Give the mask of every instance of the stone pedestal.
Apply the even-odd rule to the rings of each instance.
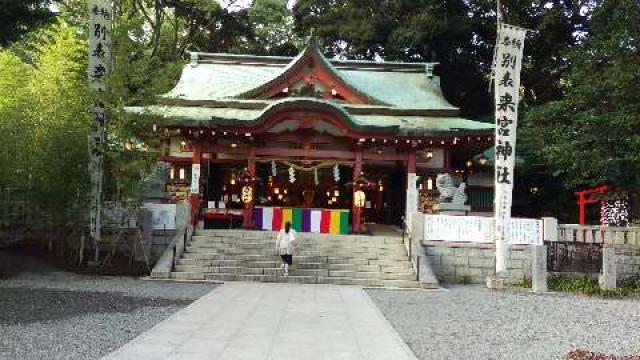
[[[467,215],[471,209],[470,205],[459,204],[449,203],[441,203],[434,205],[433,209],[438,213],[444,215]]]
[[[508,282],[507,278],[505,276],[499,275],[491,275],[493,276],[488,276],[486,279],[486,285],[488,289],[501,290],[507,288]]]
[[[601,289],[606,290],[615,290],[617,286],[617,277],[616,260],[615,249],[611,246],[604,245],[602,249],[602,267],[601,272],[599,278],[599,284]]]
[[[531,247],[532,251],[532,292],[548,292],[547,283],[547,253],[545,245],[536,245]]]

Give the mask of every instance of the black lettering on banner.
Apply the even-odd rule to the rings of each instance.
[[[515,55],[508,53],[504,53],[503,52],[502,57],[501,67],[515,69],[516,65],[516,61],[517,59],[516,55]]]
[[[513,120],[509,119],[506,115],[504,116],[503,116],[497,120],[498,124],[501,128],[505,128],[509,126],[509,125],[513,123]]]
[[[498,135],[501,136],[509,136],[510,134],[510,130],[509,128],[501,127],[499,128],[498,129]]]
[[[512,47],[518,49],[520,49],[522,46],[522,41],[518,39],[513,39],[511,43]]]
[[[499,166],[497,167],[496,168],[496,172],[497,182],[503,184],[511,184],[510,177],[511,173],[510,173],[508,168]]]
[[[100,13],[105,20],[110,20],[111,16],[109,11],[107,9],[103,8],[101,10],[100,8]]]
[[[106,68],[101,64],[99,64],[94,67],[92,77],[94,80],[98,80],[102,79],[105,76],[106,72]]]
[[[510,87],[514,87],[514,81],[511,77],[511,72],[507,71],[506,71],[503,76],[501,80],[500,78],[499,85],[501,86]]]
[[[510,111],[515,112],[515,103],[513,102],[513,98],[510,93],[506,92],[504,95],[500,96],[500,101],[497,106],[498,107],[498,111],[505,111],[509,110]]]
[[[496,157],[502,156],[505,161],[513,154],[513,148],[508,140],[504,142],[500,140],[498,140],[498,145],[496,145],[495,149],[496,153]]]
[[[107,35],[107,31],[108,31],[107,27],[100,24],[94,24],[94,30],[93,34],[95,38],[99,40],[106,41]]]
[[[92,55],[92,56],[97,57],[103,59],[106,53],[104,49],[104,46],[102,42],[98,42],[95,49],[93,50]]]

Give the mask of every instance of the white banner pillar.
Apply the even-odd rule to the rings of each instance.
[[[103,160],[106,149],[107,108],[103,99],[106,88],[106,79],[110,65],[111,34],[113,17],[113,6],[110,0],[88,0],[89,18],[89,58],[88,77],[90,89],[94,92],[95,98],[91,108],[94,115],[91,134],[88,139],[89,161],[89,171],[91,183],[90,228],[90,234],[95,246],[95,254],[94,261],[98,261],[99,253],[99,244],[101,240],[101,208],[103,181]]]
[[[495,116],[496,120],[495,141],[495,200],[494,208],[495,220],[494,237],[496,252],[496,274],[507,272],[508,245],[510,241],[510,229],[512,198],[514,175],[517,117],[517,108],[519,100],[520,74],[526,30],[503,23],[499,25],[494,63],[495,67]]]

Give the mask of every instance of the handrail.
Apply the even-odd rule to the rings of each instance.
[[[175,235],[167,246],[164,252],[151,271],[151,277],[158,279],[165,279],[169,278],[178,260],[182,255],[192,239],[194,228],[190,220],[191,210],[187,202],[186,204],[187,208],[185,210],[186,218],[176,224],[176,233]]]

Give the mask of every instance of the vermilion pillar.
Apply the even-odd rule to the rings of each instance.
[[[355,160],[353,170],[353,177],[352,198],[352,233],[361,233],[361,209],[355,206],[355,193],[357,189],[354,183],[360,178],[362,170],[362,151],[359,147],[355,152]]]
[[[191,217],[192,225],[196,226],[198,221],[198,217],[200,210],[200,172],[202,156],[201,145],[195,141],[192,145],[193,150],[191,178],[191,186],[189,200],[192,209],[191,213]]]
[[[256,194],[255,184],[252,182],[247,185],[252,187],[253,200],[249,203],[245,204],[243,218],[243,228],[248,229],[253,228],[253,211]],[[252,178],[255,178],[256,174],[256,159],[255,148],[251,146],[249,153],[248,160],[247,169]]]

